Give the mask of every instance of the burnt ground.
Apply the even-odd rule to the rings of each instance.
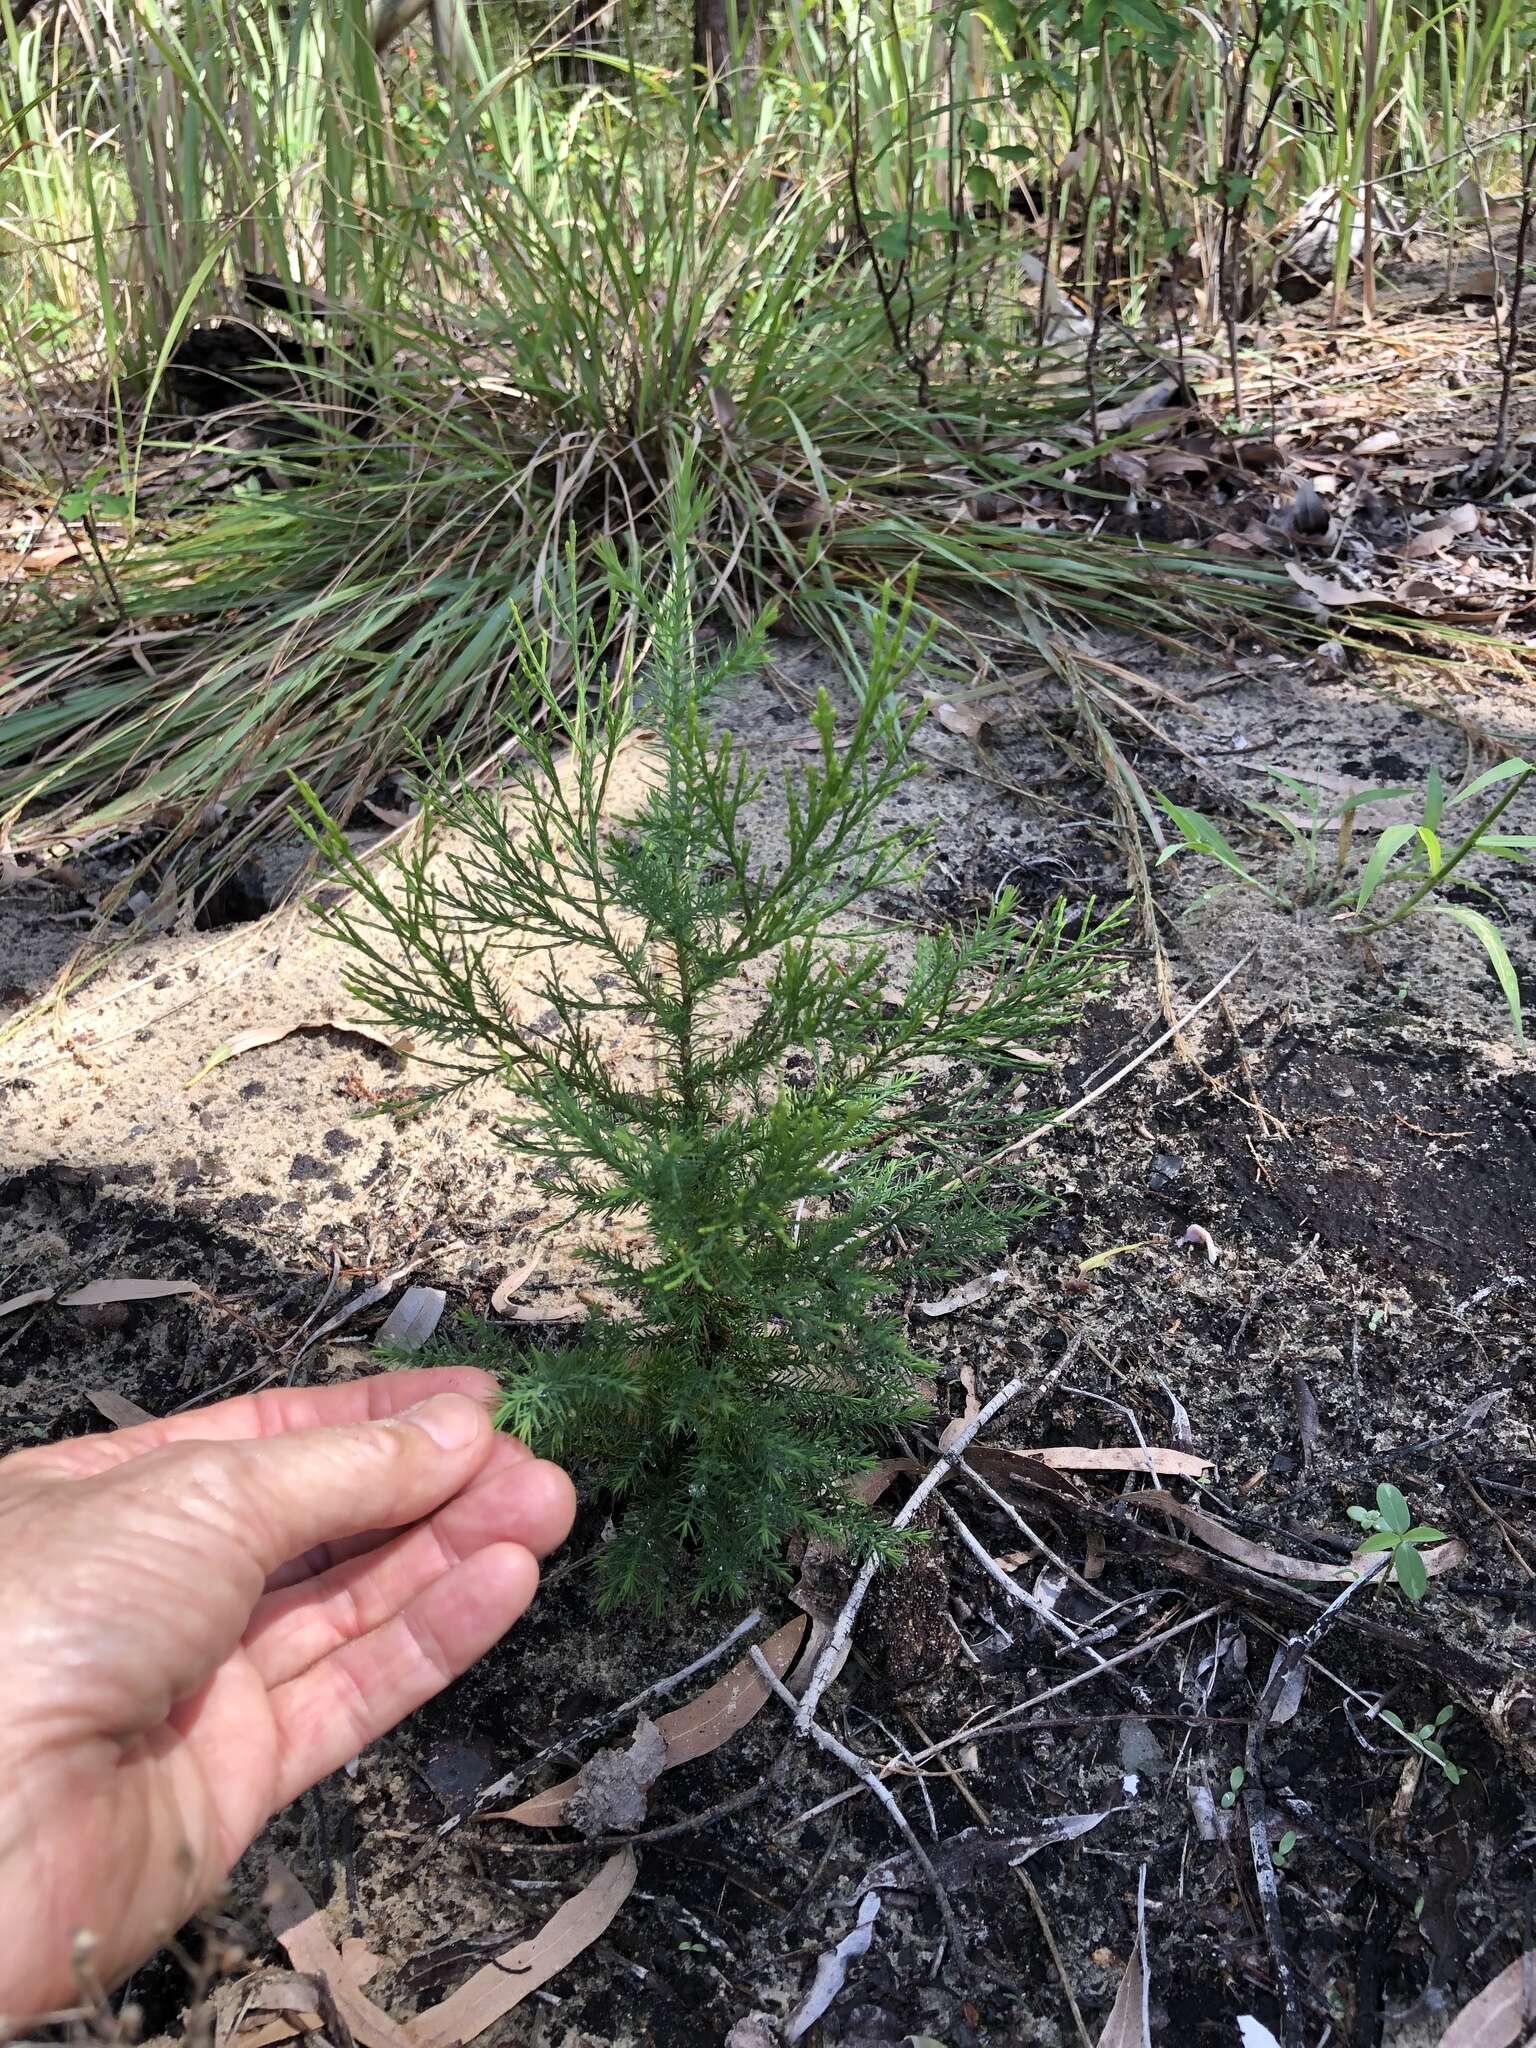
[[[1071,1575],[1042,1557],[994,1499],[962,1486],[946,1494],[987,1548],[1119,1666],[1056,1691],[1088,1667],[983,1577],[948,1523],[871,1601],[825,1716],[842,1739],[881,1763],[964,1734],[894,1789],[923,1839],[1032,1837],[1058,1814],[1105,1813],[1095,1829],[1014,1869],[938,1852],[970,1952],[958,1968],[930,1894],[886,1888],[871,1943],[811,2041],[1053,2047],[1098,2039],[1135,1941],[1141,1884],[1158,2048],[1230,2048],[1243,2012],[1279,2027],[1275,1980],[1241,1817],[1220,1808],[1278,1642],[1318,1612],[1318,1584],[1277,1575],[1272,1553],[1337,1566],[1356,1534],[1346,1512],[1387,1480],[1465,1549],[1416,1610],[1385,1589],[1352,1600],[1319,1648],[1295,1714],[1269,1732],[1264,1783],[1272,1842],[1295,1832],[1280,1875],[1284,1928],[1314,2043],[1424,2044],[1529,1941],[1536,1859],[1530,1666],[1536,1641],[1536,1074],[1475,940],[1442,920],[1416,920],[1362,952],[1318,908],[1284,911],[1178,864],[1151,877],[1174,1002],[1185,1008],[1240,960],[1225,1002],[1033,1150],[1028,1173],[1048,1203],[991,1286],[953,1314],[913,1317],[935,1369],[935,1425],[1022,1372],[1026,1390],[986,1433],[992,1446],[1193,1446],[1213,1469],[1165,1489],[1257,1549],[1217,1553],[1122,1473],[1004,1485],[1006,1498]],[[204,1294],[80,1311],[47,1303],[0,1317],[0,1409],[8,1445],[105,1426],[89,1395],[106,1390],[157,1414],[242,1387],[355,1371],[398,1288],[425,1281],[481,1313],[546,1216],[532,1175],[495,1145],[483,1105],[406,1123],[367,1113],[398,1072],[381,1048],[326,1026],[276,1038],[198,1074],[239,1029],[323,1021],[337,983],[302,922],[284,913],[230,931],[141,938],[57,1021],[28,1030],[0,1053],[0,1298],[110,1275],[196,1279]],[[277,1957],[259,1901],[264,1854],[279,1848],[330,1918],[386,1960],[369,1993],[403,2017],[546,1919],[601,1860],[564,1833],[463,1816],[478,1791],[717,1642],[738,1616],[681,1614],[616,1626],[596,1614],[582,1561],[601,1539],[602,1509],[590,1503],[531,1616],[475,1673],[272,1826],[237,1874],[225,1912],[254,1957]],[[765,1780],[786,1733],[774,1704],[721,1749],[658,1782],[646,1827],[700,1823],[641,1846],[639,1883],[605,1935],[486,2038],[564,2048],[715,2043],[751,2011],[783,2018],[854,1921],[865,1876],[902,1846],[869,1795],[833,1759],[800,1750],[754,1802],[714,1813]],[[1245,646],[1209,658],[1130,642],[1097,650],[1135,678],[1106,715],[1142,784],[1219,814],[1270,876],[1287,877],[1289,854],[1242,819],[1256,761],[1342,784],[1463,776],[1490,732],[1530,745],[1531,700],[1493,656],[1429,674]],[[937,829],[923,885],[876,907],[900,927],[967,916],[1010,881],[1025,911],[1126,893],[1126,844],[1079,701],[1036,681],[992,694],[960,731],[931,726],[911,802]],[[1146,944],[1129,939],[1112,984],[1019,1109],[1074,1102],[1158,1037],[1164,1026]],[[34,882],[0,907],[11,1002],[40,993],[80,933],[69,883]],[[730,710],[743,742],[771,761],[794,733],[818,657],[787,641]],[[1536,886],[1522,871],[1468,869],[1490,888],[1531,999]],[[181,2030],[185,1984],[162,1958],[131,1985],[148,2032]],[[1446,1708],[1455,1784],[1372,1712],[1384,1705],[1415,1726]],[[557,1313],[572,1275],[556,1243],[519,1298]],[[389,1273],[392,1294],[307,1351],[303,1336]],[[770,1589],[764,1630],[797,1609]]]

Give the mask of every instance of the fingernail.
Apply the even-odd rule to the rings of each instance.
[[[467,1397],[454,1394],[441,1394],[401,1412],[397,1419],[419,1428],[443,1451],[457,1451],[468,1447],[479,1434],[484,1417],[483,1410]]]

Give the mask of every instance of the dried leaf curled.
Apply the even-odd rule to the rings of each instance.
[[[872,1890],[866,1893],[860,1902],[855,1926],[835,1948],[819,1956],[811,1988],[786,2024],[784,2039],[789,2045],[797,2041],[823,2016],[845,1984],[850,1963],[868,1952],[873,1940],[873,1924],[881,1905],[881,1893]]]
[[[409,1036],[391,1035],[382,1028],[363,1021],[350,1020],[324,1015],[319,1017],[248,1028],[217,1047],[207,1061],[184,1085],[189,1089],[196,1086],[218,1067],[237,1056],[277,1042],[295,1033],[329,1031],[370,1041],[394,1057],[403,1059],[414,1047]]]
[[[87,1390],[86,1398],[99,1414],[119,1428],[133,1427],[155,1419],[149,1411],[110,1389]]]
[[[946,1295],[935,1300],[916,1304],[919,1313],[930,1318],[942,1317],[982,1302],[1011,1277],[1007,1268],[999,1268],[964,1283]]]

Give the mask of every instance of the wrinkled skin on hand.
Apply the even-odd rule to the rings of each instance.
[[[0,2027],[74,2002],[73,1940],[84,1929],[95,1938],[91,1967],[110,1984],[161,1943],[214,1892],[266,1819],[455,1679],[512,1625],[535,1594],[539,1560],[568,1535],[575,1502],[566,1475],[490,1427],[491,1379],[466,1368],[395,1373],[324,1389],[272,1390],[134,1428],[16,1453],[0,1461]]]

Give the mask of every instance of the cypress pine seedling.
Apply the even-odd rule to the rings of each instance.
[[[527,1351],[482,1323],[456,1346],[504,1375],[503,1422],[542,1453],[576,1465],[613,1503],[615,1529],[596,1559],[605,1605],[741,1594],[782,1565],[789,1539],[820,1534],[864,1551],[892,1540],[852,1487],[901,1423],[924,1412],[915,1391],[926,1370],[905,1334],[901,1294],[997,1252],[1038,1205],[1028,1189],[966,1166],[1019,1129],[1013,1076],[1065,1027],[1100,974],[1106,926],[1056,912],[1025,930],[1008,888],[969,929],[910,932],[859,925],[859,904],[914,875],[923,834],[891,821],[890,800],[916,770],[903,688],[911,668],[909,621],[898,603],[874,619],[866,682],[844,721],[821,693],[805,740],[776,774],[757,766],[713,715],[721,688],[762,659],[763,625],[718,656],[700,649],[680,563],[665,595],[650,604],[645,658],[614,667],[599,636],[525,646],[514,765],[497,784],[474,786],[442,760],[424,777],[422,826],[409,847],[378,868],[363,864],[311,797],[315,834],[354,892],[327,920],[350,950],[350,986],[373,1010],[430,1048],[439,1093],[490,1081],[507,1092],[506,1140],[533,1159],[590,1276],[596,1308],[570,1341]],[[622,816],[611,801],[620,749],[643,748],[645,794]],[[638,1036],[644,1078],[612,1053]]]

